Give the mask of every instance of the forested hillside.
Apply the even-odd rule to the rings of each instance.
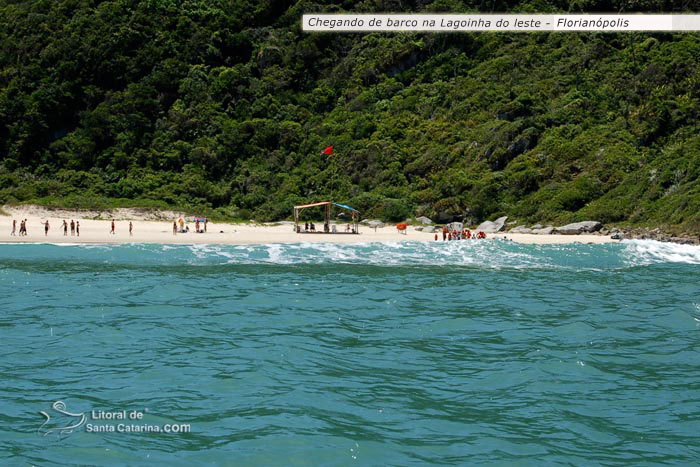
[[[442,219],[465,216],[475,221],[505,214],[524,222],[593,220],[639,224],[672,224],[700,231],[700,34],[584,33],[309,34],[301,31],[301,15],[306,12],[475,12],[690,11],[699,7],[691,1],[487,0],[289,2],[241,0],[54,0],[2,1],[0,11],[0,204],[28,201],[72,207],[127,206],[179,207],[220,216],[272,220],[288,217],[294,204],[331,198],[355,206],[367,215],[396,221],[419,214]],[[326,145],[335,147],[333,156],[320,156]]]

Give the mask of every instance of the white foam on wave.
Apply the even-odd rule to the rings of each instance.
[[[135,244],[129,245],[59,243],[51,245],[97,251],[112,251],[111,261],[133,260],[134,256],[146,262],[153,260],[160,262],[178,260],[192,265],[213,264],[360,264],[382,266],[464,266],[494,269],[560,269],[584,271],[614,269],[665,263],[700,264],[700,246],[666,243],[650,240],[630,240],[618,245],[527,245],[512,242],[488,241],[358,243],[347,244],[331,243],[311,243],[244,245],[214,245],[204,244],[158,245]]]
[[[196,244],[187,245],[187,247],[194,255],[198,259],[204,259],[212,257],[222,257],[228,260],[235,260],[239,259],[239,255],[236,255],[234,252],[222,245]]]
[[[551,261],[538,250],[530,252],[521,251],[521,247],[506,243],[480,242],[453,242],[447,243],[435,242],[356,243],[352,244],[320,243],[277,244],[238,247],[228,263],[316,264],[364,264],[382,266],[438,266],[443,265],[522,268],[543,267],[551,267]],[[208,255],[222,255],[222,252],[201,248],[193,251],[200,259]],[[229,246],[228,251],[233,252]]]
[[[271,244],[266,246],[267,248],[267,254],[269,258],[269,262],[276,264],[282,264],[286,261],[282,250],[282,246],[279,244]]]
[[[696,245],[686,245],[648,240],[626,240],[622,242],[625,246],[625,252],[628,256],[628,261],[630,265],[645,265],[659,263],[677,263],[700,264],[700,246]]]
[[[186,263],[193,265],[208,264],[362,264],[382,266],[429,266],[452,265],[463,266],[524,268],[549,266],[549,261],[536,249],[525,249],[515,244],[493,241],[429,242],[417,242],[359,243],[346,244],[334,243],[309,243],[242,245],[194,244],[171,245],[131,244],[126,245],[61,243],[51,244],[63,247],[71,246],[86,250],[114,251],[118,253],[123,249],[125,255],[133,250],[147,263],[151,257],[161,261],[174,255]]]
[[[114,246],[114,244],[104,243],[84,243],[62,242],[0,242],[0,245],[6,245],[21,246],[30,247],[38,245],[46,245],[60,247],[79,247],[87,249],[93,249],[98,248],[105,249],[109,249]]]
[[[464,242],[412,242],[340,244],[334,243],[306,243],[228,246],[202,245],[193,245],[189,247],[195,263],[201,260],[215,260],[220,257],[226,258],[226,264],[360,264],[383,266],[440,266],[445,265],[524,269],[541,267],[548,268],[554,265],[548,254],[536,247],[496,242],[466,241]]]
[[[82,248],[88,250],[110,250],[114,249],[117,245],[116,244],[102,243],[46,243],[53,246],[64,247],[77,247]]]
[[[362,258],[358,256],[356,246],[367,244],[356,244],[351,246],[332,243],[296,243],[294,244],[282,244],[252,245],[241,248],[235,259],[240,260],[247,259],[256,262],[279,264],[311,264],[327,262],[342,263],[360,262]]]

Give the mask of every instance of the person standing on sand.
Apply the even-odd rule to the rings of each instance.
[[[68,225],[66,220],[64,218],[63,224],[64,236],[67,236],[68,230]]]
[[[17,220],[13,219],[12,230],[11,234],[12,236],[16,236],[16,221]]]
[[[447,226],[443,226],[442,232],[443,240],[444,241],[448,240],[447,239],[447,235],[448,231]]]
[[[133,225],[131,221],[129,223],[129,234],[131,238],[133,235]]]
[[[70,226],[71,232],[71,236],[74,236],[75,234],[75,224],[74,220],[71,220]]]
[[[177,223],[175,220],[173,223],[173,235],[176,235],[177,233]]]
[[[196,233],[200,233],[200,222],[198,217],[196,220],[195,226],[196,228]]]
[[[115,234],[115,221],[116,220],[112,219],[111,224],[111,229],[110,234]]]
[[[47,221],[43,223],[45,227],[45,236],[49,235],[48,234],[49,228],[49,221],[47,218]]]
[[[205,218],[204,223],[204,233],[206,233],[207,232],[207,228],[208,220],[209,219]]]
[[[77,235],[79,238],[79,229],[80,225],[78,220],[75,226]]]
[[[24,236],[27,236],[27,220],[26,218],[23,222],[23,226]]]

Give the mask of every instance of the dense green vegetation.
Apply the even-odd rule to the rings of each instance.
[[[688,1],[508,0],[367,1],[136,0],[4,0],[0,10],[0,203],[29,202],[74,207],[122,205],[189,208],[225,216],[272,220],[290,216],[292,205],[331,198],[349,203],[369,215],[397,221],[416,214],[445,219],[463,215],[475,221],[505,214],[523,221],[567,222],[586,219],[637,224],[672,224],[700,231],[700,34],[585,33],[309,34],[301,31],[301,15],[306,12],[647,11],[686,11],[696,5]],[[336,148],[333,157],[319,155],[328,144]]]

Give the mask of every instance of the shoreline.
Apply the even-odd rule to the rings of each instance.
[[[393,225],[375,230],[369,227],[360,227],[360,234],[319,234],[315,235],[295,233],[289,225],[268,226],[237,224],[209,224],[208,233],[179,233],[174,235],[166,230],[168,223],[149,221],[132,221],[134,226],[134,236],[128,236],[128,222],[116,222],[116,234],[109,234],[111,221],[80,220],[80,236],[64,235],[59,220],[49,218],[50,228],[48,235],[44,235],[41,219],[27,219],[29,236],[10,236],[11,222],[0,222],[0,243],[7,244],[157,244],[186,245],[241,245],[327,243],[339,244],[362,243],[395,243],[413,241],[441,243],[464,242],[487,242],[505,237],[510,241],[526,244],[598,244],[619,242],[600,235],[544,235],[499,233],[495,234],[487,234],[485,241],[476,239],[443,241],[440,234],[439,240],[435,241],[435,234],[416,231],[411,229],[405,234],[399,233]]]
[[[78,240],[65,240],[42,237],[34,239],[0,239],[0,245],[36,245],[40,244],[51,245],[79,246],[84,245],[181,245],[192,246],[196,245],[217,246],[281,245],[318,244],[382,244],[416,242],[443,244],[448,243],[475,243],[483,240],[447,241],[415,238],[380,240],[375,239],[366,241],[362,240],[341,242],[330,240],[308,241],[298,240],[264,242],[260,241],[252,241],[237,239],[233,241],[202,241],[196,242],[184,240],[180,241],[142,240]],[[622,243],[618,240],[606,241],[584,241],[572,239],[568,241],[553,234],[549,241],[525,241],[521,238],[509,237],[505,240],[515,243],[537,245],[571,245],[576,244],[585,245]],[[504,241],[503,236],[499,235],[486,239],[486,243],[495,240]],[[561,237],[572,237],[562,235]]]
[[[190,232],[173,234],[172,223],[182,215],[174,211],[160,212],[150,212],[139,209],[121,209],[117,211],[85,211],[53,210],[37,206],[4,206],[7,216],[0,216],[0,243],[7,244],[32,243],[63,244],[173,244],[244,245],[322,243],[387,243],[411,241],[436,242],[443,242],[441,232],[435,241],[435,233],[424,232],[415,229],[422,226],[410,226],[405,234],[399,233],[395,226],[389,224],[379,229],[361,224],[359,235],[343,233],[346,223],[338,223],[339,233],[298,234],[294,231],[293,224],[287,223],[246,224],[208,223],[207,233],[195,233],[195,223],[188,223]],[[501,239],[526,244],[599,244],[620,242],[600,233],[572,235],[499,232],[487,235],[486,240]],[[28,236],[10,236],[13,219],[17,221],[17,230],[21,219],[27,219]],[[67,236],[63,234],[63,222],[64,218],[69,225],[72,219],[80,222],[80,236],[72,235],[69,227]],[[43,224],[47,219],[50,224],[49,234],[45,237]],[[134,234],[129,237],[128,228],[129,222],[133,222]],[[110,233],[112,215],[115,220],[115,234]],[[457,242],[484,241],[483,240],[451,240]],[[624,239],[634,239],[634,237],[625,235]]]
[[[266,240],[256,238],[252,240],[248,234],[243,236],[222,238],[220,234],[215,236],[209,236],[195,240],[190,237],[179,239],[130,237],[111,239],[107,238],[101,239],[77,237],[54,237],[50,236],[20,237],[0,237],[0,245],[39,244],[64,245],[118,245],[122,244],[187,245],[259,245],[282,244],[358,244],[419,242],[432,243],[472,243],[497,240],[524,244],[541,245],[600,244],[620,243],[620,240],[613,240],[598,236],[586,235],[575,236],[565,235],[533,236],[525,234],[493,234],[484,240],[458,240],[444,241],[440,239],[436,241],[427,234],[420,237],[400,234],[402,238],[390,238],[386,235],[366,236],[359,235],[347,240],[341,241],[331,234],[312,240],[297,238],[282,239],[278,238]],[[263,226],[258,234],[269,234]]]

